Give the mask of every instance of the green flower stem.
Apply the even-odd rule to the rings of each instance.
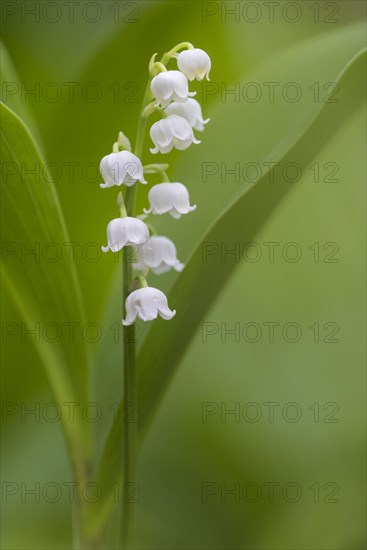
[[[142,158],[147,118],[156,109],[152,102],[153,97],[150,88],[151,81],[156,70],[166,71],[165,65],[178,49],[194,47],[188,43],[182,43],[163,56],[161,62],[155,62],[155,54],[151,60],[149,66],[150,73],[139,116],[134,153],[137,157]],[[123,354],[124,374],[124,393],[125,411],[133,404],[135,410],[138,410],[136,371],[135,324],[123,328],[124,350]],[[125,422],[123,436],[123,477],[125,485],[129,483],[136,484],[138,428],[137,420],[131,422],[125,413]],[[120,534],[122,549],[127,550],[131,547],[131,542],[134,525],[134,503],[123,502],[123,507]],[[130,292],[133,279],[133,265],[131,261],[132,254],[128,247],[124,249],[123,264],[123,301],[124,305]],[[135,212],[136,193],[137,183],[134,186],[127,188],[124,200],[124,206],[119,202],[121,215],[134,216]],[[170,180],[164,170],[158,170],[166,182]],[[124,318],[127,312],[124,311]]]
[[[124,367],[124,399],[126,412],[133,406],[133,410],[138,410],[137,397],[136,366],[135,324],[123,328],[124,338],[124,351],[123,355]],[[136,484],[138,433],[138,423],[136,418],[130,419],[126,413],[125,419],[123,437],[123,474],[124,484]],[[136,504],[123,501],[123,506],[120,537],[123,550],[131,549],[131,541],[134,528],[135,510]],[[143,115],[146,105],[151,101],[151,93],[150,88],[151,78],[149,78],[139,116],[134,154],[140,158],[143,152],[145,132],[147,120]],[[133,276],[133,265],[131,261],[132,256],[129,246],[124,250],[123,267],[123,301],[124,305],[130,292]],[[135,208],[137,182],[134,186],[127,188],[125,198],[125,207],[128,216],[134,216]]]
[[[146,165],[143,167],[144,171],[144,173],[150,174],[151,173],[156,173],[157,169],[161,169],[166,170],[169,168],[169,164],[165,163],[157,163],[155,164],[150,164]]]
[[[168,71],[164,64],[160,61],[155,61],[155,59],[157,55],[157,53],[155,53],[151,58],[149,62],[149,67],[148,65],[150,77],[154,77],[155,76],[160,72],[164,72]]]
[[[132,410],[137,410],[136,358],[135,339],[135,324],[123,327],[123,332],[124,336],[123,341],[124,385],[124,400],[125,406],[123,440],[123,477],[125,486],[136,483],[138,424],[130,420],[128,412],[132,406]],[[121,538],[122,549],[127,550],[130,546],[134,524],[134,503],[127,502],[123,499],[122,507]],[[123,265],[123,303],[124,305],[130,292],[133,276],[130,247],[124,248]],[[125,204],[128,215],[133,216],[135,194],[131,192],[132,188],[129,188],[126,194]],[[124,315],[126,318],[126,310]]]
[[[137,409],[136,357],[135,340],[135,325],[124,327],[124,395],[125,401],[123,455],[124,487],[128,487],[136,483],[137,455],[138,426],[137,419],[129,417],[128,411]],[[126,550],[130,547],[134,525],[134,510],[135,504],[127,501],[123,498],[123,508],[121,528],[121,536],[122,548]],[[123,287],[124,303],[129,293],[132,280],[132,265],[130,261],[129,249],[127,248],[124,255]]]
[[[154,229],[153,225],[147,222],[145,222],[149,230],[150,234],[150,235],[155,236],[157,236],[157,232],[155,228]]]
[[[138,411],[136,369],[135,324],[123,328],[124,342],[123,360],[124,376],[124,394],[125,412],[131,404],[134,405],[134,409]],[[148,116],[157,110],[150,88],[150,84],[156,69],[160,71],[166,70],[165,65],[171,57],[173,51],[184,47],[191,48],[190,44],[182,43],[163,56],[160,62],[155,62],[155,54],[151,59],[149,65],[150,75],[142,103],[138,121],[134,154],[141,159],[143,153],[145,132]],[[123,458],[122,473],[125,486],[129,483],[136,483],[138,435],[138,422],[131,422],[125,413],[125,419],[123,435]],[[123,506],[120,530],[120,545],[123,550],[131,549],[131,541],[134,528],[134,503],[123,502]],[[130,260],[132,256],[128,247],[124,249],[123,264],[123,305],[131,291],[131,287],[133,280],[133,265]],[[118,198],[121,216],[130,216],[134,217],[135,211],[137,184],[126,189],[125,197]],[[94,530],[95,535],[94,543],[98,544],[108,517],[110,507],[112,503],[111,499],[107,499],[104,510],[100,515],[99,521]],[[117,152],[121,146],[130,150],[130,144],[125,136],[121,135],[115,145],[113,150]],[[168,177],[164,169],[169,165],[163,165],[158,172],[168,181]],[[150,232],[155,235],[155,230]],[[93,543],[89,546],[93,549]]]
[[[144,174],[159,174],[162,178],[162,183],[165,182],[170,182],[170,180],[166,171],[169,165],[165,164],[151,164],[153,165],[148,165],[144,166]]]
[[[170,51],[164,54],[161,60],[161,63],[165,65],[179,50],[186,49],[194,49],[194,47],[191,43],[187,42],[182,42],[173,47]]]
[[[145,273],[144,275],[140,275],[138,278],[138,280],[140,284],[140,288],[144,288],[148,287],[148,282],[147,284]]]
[[[128,216],[122,192],[119,192],[117,198],[117,204],[119,208],[121,218],[124,218]]]
[[[153,71],[156,73],[162,72],[166,72],[167,70],[165,66],[165,65],[160,62],[155,62],[153,66]]]
[[[166,182],[170,182],[169,176],[168,175],[165,171],[161,171],[160,173],[162,177],[162,183]]]

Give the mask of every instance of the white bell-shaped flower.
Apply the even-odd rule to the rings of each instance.
[[[150,130],[150,135],[155,147],[150,149],[151,153],[155,154],[159,152],[165,154],[170,152],[174,147],[179,150],[186,150],[192,143],[197,144],[201,142],[195,138],[192,128],[188,121],[183,117],[173,114],[153,124]]]
[[[192,49],[184,50],[177,55],[177,61],[178,67],[183,74],[191,81],[195,79],[202,80],[205,76],[209,81],[209,75],[211,68],[211,61],[209,56],[204,50],[197,48]]]
[[[177,258],[177,251],[173,242],[165,236],[151,236],[145,244],[139,247],[137,255],[137,263],[133,265],[136,270],[143,270],[150,268],[154,273],[159,275],[168,271],[172,268],[176,271],[179,272],[183,270],[184,266]]]
[[[188,85],[188,81],[185,75],[181,72],[177,70],[168,70],[170,71],[161,72],[152,79],[151,88],[152,93],[162,107],[166,106],[173,100],[181,102],[185,102],[190,97],[194,96],[197,92],[189,92]]]
[[[107,230],[108,245],[102,248],[103,253],[109,250],[113,252],[117,252],[126,246],[133,246],[137,247],[145,243],[149,237],[149,232],[148,228],[144,222],[137,218],[129,217],[117,218],[108,223]]]
[[[204,125],[208,123],[211,119],[203,119],[201,106],[199,102],[193,98],[189,98],[185,103],[177,102],[173,102],[166,107],[165,111],[169,116],[174,114],[182,117],[186,119],[189,123],[193,129],[200,131],[204,131]]]
[[[186,214],[196,209],[196,205],[190,206],[189,194],[187,189],[183,184],[176,182],[171,183],[162,183],[154,186],[149,190],[148,197],[150,205],[150,210],[143,209],[145,213],[148,214],[152,213],[156,215],[160,215],[168,212],[173,218],[178,219],[184,214]]]
[[[101,188],[107,188],[115,185],[119,186],[123,183],[129,187],[135,184],[137,180],[144,184],[147,183],[144,177],[142,164],[139,158],[129,151],[121,151],[117,153],[111,153],[103,158],[100,164],[100,171],[105,183],[99,185]]]
[[[176,313],[176,311],[169,310],[167,298],[164,293],[157,289],[152,287],[144,287],[132,292],[127,298],[125,303],[126,313],[126,319],[122,321],[125,326],[133,324],[137,317],[145,321],[150,321],[155,319],[159,316],[166,320],[172,319]]]

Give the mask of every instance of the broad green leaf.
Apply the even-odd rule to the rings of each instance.
[[[21,118],[33,131],[39,142],[38,130],[34,119],[25,101],[22,101],[21,88],[21,82],[10,56],[4,44],[0,41],[0,73],[1,95],[0,100],[5,104]]]
[[[255,107],[250,104],[220,105],[212,111],[213,131],[204,135],[202,159],[214,158],[223,147],[229,161],[244,159],[261,162],[279,162],[281,167],[290,162],[297,162],[303,169],[360,102],[362,92],[362,56],[357,55],[363,47],[363,29],[360,24],[303,44],[247,77],[246,81],[268,82],[276,79],[281,82],[299,81],[305,86],[316,81],[335,83],[340,91],[338,103],[326,102],[329,89],[322,90],[319,102],[309,98],[297,104],[283,103]],[[240,183],[229,190],[227,186],[208,187],[200,191],[203,197],[202,206],[204,220],[216,213],[217,218],[201,240],[169,294],[169,304],[179,312],[169,324],[158,319],[152,326],[138,357],[139,418],[142,432],[152,419],[166,387],[196,330],[235,268],[236,262],[222,261],[220,254],[213,254],[204,263],[202,253],[205,243],[215,244],[251,241],[275,208],[294,185],[282,180],[280,170],[270,186],[268,170],[250,186]],[[118,469],[120,461],[118,445],[120,425],[116,423],[111,430],[102,464],[102,470],[107,459]],[[191,156],[192,163],[186,160],[187,172],[197,166],[200,153],[197,148]],[[210,193],[210,201],[204,201],[205,193]],[[197,226],[201,229],[204,222],[200,220]],[[218,149],[218,135],[221,141]]]
[[[28,338],[33,339],[57,403],[87,401],[88,381],[88,365],[85,344],[81,334],[83,320],[82,305],[79,287],[74,266],[67,252],[69,240],[55,188],[46,171],[44,161],[31,135],[19,117],[1,103],[1,142],[2,176],[1,186],[2,206],[1,214],[2,234],[2,276],[24,320],[24,325],[14,327],[10,322],[8,331],[18,331],[26,337],[26,330],[35,331]],[[88,433],[81,423],[77,412],[74,423],[70,416],[63,413],[64,427],[77,467],[81,468],[79,452],[88,445]]]
[[[153,325],[149,332],[138,357],[139,373],[139,407],[142,430],[150,423],[164,391],[179,361],[185,352],[189,342],[238,263],[227,257],[223,258],[220,252],[221,243],[229,246],[237,242],[251,242],[267,219],[287,193],[294,187],[294,183],[282,179],[281,168],[295,162],[304,169],[310,164],[313,158],[335,131],[359,104],[363,96],[363,70],[364,54],[357,54],[340,75],[335,75],[335,80],[340,88],[341,98],[340,103],[328,103],[299,122],[304,125],[303,130],[296,124],[294,133],[290,135],[273,150],[266,160],[280,163],[280,177],[275,175],[275,181],[270,185],[269,173],[265,172],[262,178],[249,187],[242,189],[233,197],[205,235],[193,253],[182,274],[177,280],[169,295],[169,302],[179,313],[167,328],[161,320]],[[234,120],[230,123],[235,131]]]

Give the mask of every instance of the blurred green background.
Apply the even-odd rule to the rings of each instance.
[[[240,258],[232,277],[215,300],[196,332],[152,424],[140,454],[135,546],[139,549],[360,550],[365,546],[365,373],[365,250],[365,112],[359,106],[318,152],[255,236],[262,255],[257,263]],[[75,256],[88,322],[101,323],[104,343],[88,344],[98,390],[93,399],[103,407],[103,418],[94,424],[98,434],[103,432],[121,395],[122,344],[114,342],[114,326],[119,326],[121,303],[115,281],[121,266],[108,254],[93,262],[80,252],[87,243],[106,244],[106,224],[116,215],[115,190],[100,191],[94,167],[109,150],[121,129],[133,140],[147,73],[147,64],[154,51],[161,54],[180,41],[190,41],[210,54],[212,61],[211,83],[192,83],[211,122],[200,136],[202,144],[168,157],[171,179],[185,183],[198,210],[178,221],[161,218],[154,225],[177,243],[179,259],[184,262],[216,215],[250,182],[223,172],[223,167],[262,165],[315,105],[315,90],[333,80],[365,43],[365,32],[347,30],[365,18],[365,2],[223,2],[175,1],[111,2],[76,2],[72,19],[66,2],[45,2],[49,11],[34,16],[26,11],[34,2],[3,2],[3,67],[4,79],[19,86],[14,93],[2,87],[3,101],[24,120],[42,148],[46,160],[62,168],[55,182],[71,240],[80,244]],[[14,414],[3,416],[2,433],[5,442],[1,483],[16,483],[17,493],[2,498],[2,549],[71,549],[72,515],[66,489],[59,501],[25,494],[36,484],[56,483],[60,487],[73,480],[59,422],[51,422],[42,411],[39,419],[23,411],[52,402],[33,339],[2,335],[2,401],[20,406]],[[11,297],[3,291],[2,324],[24,322]],[[303,94],[299,101],[288,101],[281,92],[289,82],[296,82]],[[281,332],[286,323],[297,323],[302,333],[298,341],[291,343]],[[168,273],[160,278],[152,277],[151,284],[168,291],[177,275]],[[255,82],[262,92],[258,102],[241,93],[248,82]],[[283,248],[294,242],[302,253],[298,261],[289,261]],[[333,65],[333,35],[342,35],[338,64]],[[262,329],[257,342],[250,326],[247,340],[242,334],[249,322]],[[269,101],[267,82],[278,82],[274,101]],[[269,339],[266,323],[276,322],[274,342]],[[214,174],[203,179],[206,162],[217,168]],[[144,162],[154,162],[147,137]],[[148,206],[144,188],[139,194],[139,207]],[[269,261],[269,242],[276,243],[274,262]],[[75,178],[70,178],[67,163],[75,163]],[[149,327],[139,327],[139,346]],[[274,418],[271,422],[267,403],[274,403]],[[36,89],[36,94],[22,95],[23,87]],[[238,337],[225,332],[235,327],[242,332]],[[239,232],[238,244],[243,247],[247,239]],[[54,89],[61,90],[61,96],[51,101]],[[236,242],[215,244],[233,249]],[[282,177],[268,186],[285,184]],[[274,486],[274,498],[269,497],[269,484]],[[225,90],[237,90],[238,96],[225,94]],[[70,96],[71,83],[75,83],[75,97]],[[315,322],[319,327],[319,342],[315,336]],[[98,90],[97,101],[87,101]],[[326,341],[335,329],[334,342]],[[194,320],[196,303],[190,303]],[[236,408],[238,416],[225,413]]]

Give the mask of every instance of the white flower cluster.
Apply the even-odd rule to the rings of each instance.
[[[194,48],[183,51],[176,55],[179,70],[168,70],[161,72],[152,79],[151,90],[159,106],[164,108],[166,117],[151,126],[150,135],[155,147],[150,150],[154,154],[159,152],[164,154],[169,152],[174,148],[181,150],[187,149],[192,143],[196,144],[201,143],[194,136],[193,129],[202,131],[209,119],[203,120],[200,104],[193,97],[197,92],[189,92],[188,81],[193,79],[202,80],[205,76],[209,79],[211,64],[208,54],[200,49]]]
[[[192,97],[196,94],[189,91],[188,80],[202,80],[205,76],[209,80],[211,62],[207,53],[190,45],[187,49],[171,56],[177,59],[178,70],[169,70],[161,63],[155,64],[160,72],[153,77],[150,84],[150,89],[154,98],[153,109],[161,112],[164,118],[153,124],[150,129],[150,135],[155,147],[151,149],[151,153],[169,153],[172,149],[185,150],[192,144],[201,143],[194,136],[193,130],[202,131],[210,119],[204,120],[200,104]],[[107,227],[107,246],[101,248],[105,252],[110,251],[117,252],[127,245],[136,248],[137,263],[133,267],[146,275],[150,269],[156,274],[164,273],[171,269],[179,272],[185,267],[177,258],[177,252],[174,244],[168,237],[151,235],[148,225],[140,218],[146,218],[148,214],[159,215],[167,213],[176,219],[194,210],[197,206],[191,206],[187,188],[182,183],[165,181],[152,187],[148,194],[150,209],[144,209],[145,214],[137,218],[129,216],[122,208],[121,217],[110,221]],[[104,181],[102,188],[124,185],[131,188],[138,181],[143,184],[147,183],[144,177],[144,168],[140,159],[132,153],[129,140],[121,133],[112,153],[104,157],[100,164],[100,171]],[[131,326],[138,317],[144,321],[156,319],[158,315],[167,320],[172,318],[176,312],[169,309],[166,296],[158,289],[146,286],[142,286],[128,295],[125,305],[126,317],[122,324]],[[151,170],[162,173],[159,167],[164,165],[151,165]],[[121,145],[126,150],[118,150]]]

